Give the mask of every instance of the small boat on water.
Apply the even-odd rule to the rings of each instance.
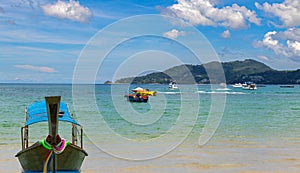
[[[280,88],[294,88],[294,85],[281,85]]]
[[[148,89],[140,88],[142,87],[138,87],[134,89],[131,90],[137,94],[141,95],[142,96],[155,96],[157,92],[156,91],[152,91]]]
[[[246,82],[248,83],[243,84],[242,88],[246,90],[256,90],[257,88],[256,84],[250,82]]]
[[[236,83],[233,85],[231,85],[235,88],[242,88],[244,86],[240,83]]]
[[[23,172],[40,172],[47,173],[49,170],[53,173],[57,171],[66,171],[79,172],[84,159],[88,154],[83,148],[83,138],[82,134],[83,130],[81,125],[75,120],[66,103],[60,102],[61,96],[54,96],[52,97],[46,97],[44,101],[34,103],[30,105],[25,109],[26,119],[25,126],[21,127],[21,134],[22,150],[17,153],[16,155],[22,167]],[[49,134],[46,138],[36,142],[29,147],[29,126],[36,123],[44,122],[48,121]],[[71,123],[72,131],[72,141],[70,142],[62,138],[58,133],[59,121],[63,121]],[[76,144],[80,141],[80,146]],[[79,126],[80,132],[78,129]]]
[[[174,89],[178,89],[178,86],[176,82],[173,81],[169,83],[169,89],[174,90]]]
[[[125,97],[126,97],[128,101],[133,102],[148,102],[148,98],[150,98],[146,95],[134,94],[126,94]]]

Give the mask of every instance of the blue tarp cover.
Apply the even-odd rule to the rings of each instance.
[[[40,101],[42,102],[37,102],[32,104],[27,107],[27,117],[25,125],[27,126],[36,123],[46,121],[48,121],[48,117],[47,113],[46,102],[44,101]],[[60,112],[64,112],[63,116],[59,117],[59,121],[66,121],[77,125],[81,125],[71,117],[70,113],[66,104],[67,103],[61,102],[60,103]]]

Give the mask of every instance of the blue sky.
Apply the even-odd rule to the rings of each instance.
[[[82,52],[89,42],[99,32],[125,18],[138,15],[151,14],[164,15],[177,18],[177,22],[168,21],[168,25],[157,22],[156,33],[162,37],[144,37],[134,38],[117,46],[105,59],[99,67],[99,72],[95,78],[96,82],[102,82],[108,80],[113,80],[113,76],[117,69],[125,64],[127,68],[138,65],[145,66],[138,71],[123,70],[119,77],[142,74],[151,71],[163,70],[177,63],[168,63],[168,59],[177,57],[184,63],[201,63],[194,60],[190,54],[172,39],[180,39],[192,42],[189,36],[193,33],[188,31],[180,22],[188,23],[199,31],[210,43],[218,55],[221,61],[243,60],[249,58],[258,60],[276,69],[285,70],[300,69],[300,2],[296,0],[183,0],[176,1],[172,0],[145,1],[139,0],[128,1],[118,0],[59,0],[11,0],[0,2],[0,82],[71,83],[77,62]],[[140,21],[137,25],[136,30],[147,30],[147,24]],[[126,25],[115,30],[113,36],[126,31]],[[149,62],[149,70],[144,63],[143,59]]]

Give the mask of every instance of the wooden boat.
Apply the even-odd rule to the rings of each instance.
[[[52,171],[53,173],[57,171],[66,171],[79,172],[84,159],[88,155],[83,148],[82,133],[83,131],[81,126],[78,122],[74,120],[73,115],[69,110],[68,106],[64,102],[60,102],[61,96],[55,96],[53,97],[46,97],[45,100],[47,101],[37,102],[32,104],[27,107],[25,111],[26,115],[26,119],[25,126],[21,128],[21,132],[22,150],[16,154],[16,158],[17,157],[21,165],[24,172],[44,172]],[[46,139],[37,142],[30,146],[29,145],[29,138],[28,133],[30,125],[44,121],[48,121],[49,133]],[[70,122],[72,126],[72,141],[68,142],[64,139],[59,136],[58,131],[59,121],[63,121]],[[77,145],[79,139],[80,141],[80,145],[81,146]],[[80,127],[80,132],[78,131],[78,127]]]
[[[133,102],[147,102],[148,100],[148,96],[146,95],[132,94],[126,94],[125,97],[126,97],[128,101]]]

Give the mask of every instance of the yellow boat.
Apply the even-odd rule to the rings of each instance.
[[[138,87],[134,89],[131,90],[137,94],[139,94],[143,96],[155,96],[157,92],[156,91],[152,91],[148,89],[140,88],[142,87]]]

